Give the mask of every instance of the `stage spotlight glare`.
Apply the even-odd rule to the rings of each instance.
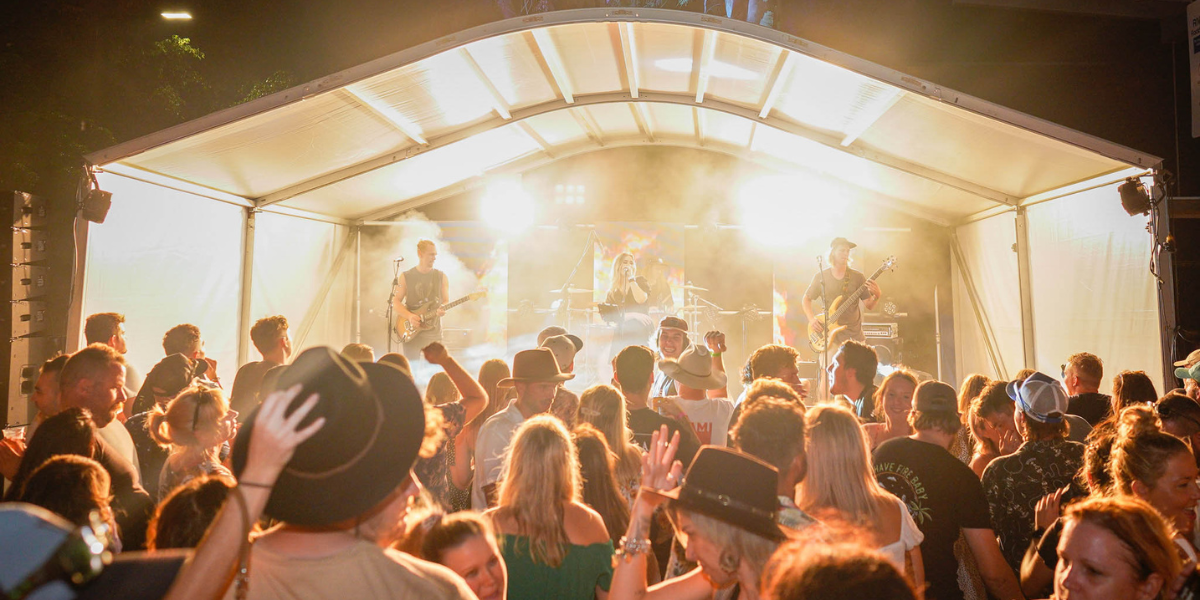
[[[1146,215],[1150,210],[1152,205],[1149,195],[1145,186],[1138,178],[1131,177],[1126,179],[1125,183],[1121,184],[1118,188],[1123,208],[1130,216],[1141,214]]]
[[[739,189],[739,204],[742,210],[742,223],[756,241],[769,247],[794,248],[813,238],[827,237],[831,234],[842,207],[836,202],[835,197],[816,182],[803,178],[791,176],[774,176],[749,181]]]
[[[161,13],[161,17],[166,20],[191,20],[192,16],[189,12],[183,11],[165,11]]]
[[[518,234],[528,229],[534,222],[534,201],[518,182],[508,181],[500,181],[490,185],[481,201],[481,217],[493,229],[511,234]]]

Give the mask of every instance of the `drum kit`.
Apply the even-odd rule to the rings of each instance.
[[[690,281],[681,288],[685,293],[685,302],[680,311],[688,325],[689,337],[693,343],[702,344],[706,328],[700,326],[706,323],[716,329],[721,320],[728,317],[737,317],[740,323],[742,342],[742,348],[746,348],[748,323],[771,317],[773,313],[769,310],[761,310],[752,303],[748,303],[739,310],[728,310],[702,297],[699,293],[710,291],[706,288],[695,286]]]

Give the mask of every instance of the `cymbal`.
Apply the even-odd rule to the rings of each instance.
[[[680,290],[681,289],[686,291],[699,292],[705,292],[709,291],[709,289],[701,287],[688,284],[688,285],[681,286]]]
[[[589,289],[567,288],[565,292],[570,294],[574,294],[593,293],[593,290]],[[554,289],[549,292],[555,294],[564,292],[564,290],[560,289]]]

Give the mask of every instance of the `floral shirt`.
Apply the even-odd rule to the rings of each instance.
[[[1074,483],[1077,474],[1083,464],[1084,445],[1064,439],[1025,442],[1014,454],[995,459],[984,472],[982,482],[985,494],[988,500],[993,528],[998,537],[1001,550],[1006,560],[1015,571],[1019,572],[1023,556],[1032,538],[1035,527],[1035,507],[1038,500],[1056,490]]]
[[[465,425],[465,408],[460,400],[434,407],[441,411],[445,436],[435,455],[427,459],[419,459],[414,469],[418,479],[434,499],[446,508],[450,507],[449,489],[451,485],[449,471],[449,466],[457,459],[453,442]]]

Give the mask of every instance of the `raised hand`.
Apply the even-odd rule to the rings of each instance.
[[[317,432],[325,423],[324,417],[320,417],[300,430],[299,425],[318,403],[318,394],[312,394],[289,415],[285,414],[288,407],[301,391],[301,385],[297,384],[288,389],[274,392],[265,399],[255,420],[250,440],[246,465],[241,478],[265,485],[273,485],[276,479],[293,455],[298,446]]]
[[[646,488],[663,491],[669,490],[678,486],[682,478],[682,463],[674,459],[680,442],[680,435],[678,431],[671,435],[668,442],[669,431],[667,425],[662,425],[660,430],[652,434],[650,448],[643,456],[641,485]]]
[[[432,364],[441,365],[449,359],[449,354],[444,345],[439,342],[433,342],[421,349],[424,359]]]
[[[713,330],[715,331],[710,331],[705,334],[705,346],[709,348],[711,352],[719,353],[723,353],[727,351],[725,334],[719,331]]]
[[[1060,515],[1061,498],[1069,486],[1065,486],[1049,494],[1038,500],[1035,509],[1035,527],[1039,530],[1047,529],[1053,525]]]

